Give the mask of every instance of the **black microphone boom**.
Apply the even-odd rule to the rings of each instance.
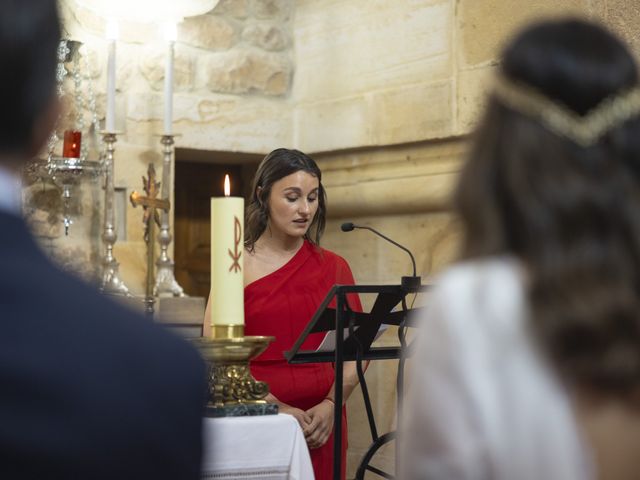
[[[409,257],[410,256],[413,268],[413,278],[416,279],[417,278],[418,286],[420,285],[420,281],[418,276],[416,277],[416,263],[414,257],[410,251],[405,247],[384,235],[378,231],[370,227],[357,225],[351,222],[346,222],[341,225],[341,231],[346,232],[352,231],[355,229],[365,229],[371,231],[377,235],[384,239],[408,253]],[[403,277],[403,283],[405,278]]]

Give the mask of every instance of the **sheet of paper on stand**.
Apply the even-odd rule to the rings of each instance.
[[[331,352],[335,350],[336,341],[335,340],[336,336],[335,329],[327,332],[320,345],[316,350],[318,352]],[[389,325],[382,324],[379,329],[374,339],[374,343],[387,329]],[[349,337],[349,328],[344,328],[344,341]],[[354,327],[354,331],[358,331],[358,326]]]

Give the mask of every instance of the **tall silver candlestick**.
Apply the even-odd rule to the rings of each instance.
[[[102,263],[103,268],[102,281],[100,289],[103,293],[117,295],[131,296],[128,288],[119,277],[119,264],[116,260],[113,254],[113,247],[117,240],[117,232],[115,226],[114,195],[114,182],[113,177],[114,169],[113,165],[114,153],[114,145],[117,140],[115,133],[103,132],[103,141],[106,147],[105,168],[105,190],[104,223],[102,238],[105,245],[105,252]]]
[[[169,212],[164,210],[161,213],[161,225],[158,240],[161,248],[160,255],[156,263],[157,267],[156,280],[154,290],[154,296],[184,296],[183,288],[179,285],[175,279],[174,272],[174,262],[169,258],[168,249],[172,239],[169,223]],[[170,201],[171,191],[170,187],[171,181],[171,170],[173,155],[174,135],[166,134],[161,137],[161,143],[163,146],[163,166],[161,192],[161,196],[163,200]]]

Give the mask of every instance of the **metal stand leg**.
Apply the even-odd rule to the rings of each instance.
[[[361,365],[361,359],[358,357],[358,374],[372,437],[373,442],[362,459],[355,476],[355,480],[363,480],[366,471],[370,471],[386,479],[394,479],[395,477],[369,464],[375,454],[385,444],[395,440],[396,442],[396,453],[395,466],[396,476],[398,475],[399,455],[401,449],[398,444],[398,437],[396,431],[388,432],[379,437],[378,435],[369,395]],[[397,424],[399,429],[402,419],[403,395],[404,381],[404,356],[399,359],[397,378]],[[406,316],[399,324],[398,336],[402,351],[406,351],[405,324]],[[403,311],[407,313],[406,295],[402,300]]]
[[[343,356],[344,328],[342,318],[345,305],[345,296],[342,292],[337,295],[336,314],[336,341],[335,364],[335,396],[334,419],[334,479],[341,479],[342,461],[342,415],[343,393]]]

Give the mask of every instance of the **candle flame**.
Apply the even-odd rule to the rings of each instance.
[[[229,175],[227,174],[225,175],[224,186],[224,193],[226,197],[230,196],[230,182]]]

